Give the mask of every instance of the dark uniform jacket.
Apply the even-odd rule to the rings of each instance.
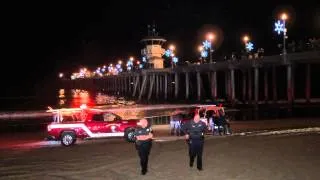
[[[190,120],[190,121],[186,123],[183,127],[183,129],[184,133],[189,134],[189,138],[192,139],[202,139],[204,138],[204,134],[207,127],[205,123],[201,121],[200,121],[197,123],[194,122],[194,120]]]
[[[147,134],[152,133],[152,131],[151,127],[141,128],[143,127],[140,127],[136,128],[135,132],[135,136],[144,135],[149,135]],[[136,140],[136,144],[138,145],[143,143],[152,141],[152,139],[147,139],[149,140],[142,141]]]

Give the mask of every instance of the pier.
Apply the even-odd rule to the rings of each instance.
[[[78,89],[86,89],[90,90],[103,91],[107,93],[122,96],[129,97],[139,101],[151,101],[156,100],[160,101],[179,100],[200,101],[210,100],[214,102],[220,101],[229,103],[233,105],[240,104],[256,105],[263,104],[286,104],[290,106],[294,103],[316,103],[320,102],[320,97],[313,96],[311,89],[313,83],[317,83],[316,77],[311,77],[312,72],[320,71],[320,51],[307,51],[309,52],[292,53],[281,55],[269,56],[258,58],[254,58],[219,61],[215,63],[198,64],[194,64],[186,66],[178,66],[173,68],[153,69],[144,69],[137,72],[124,72],[117,75],[101,77],[102,78],[91,78],[71,80],[62,80],[61,88]],[[304,93],[297,93],[297,88],[302,88],[295,86],[296,83],[304,84]]]

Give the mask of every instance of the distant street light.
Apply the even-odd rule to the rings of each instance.
[[[245,44],[250,40],[249,36],[245,35],[243,38],[243,40]]]
[[[247,35],[245,35],[242,39],[245,45],[245,48],[247,52],[251,52],[254,48],[254,46],[252,42],[250,42],[250,37]]]
[[[286,55],[287,54],[286,47],[286,38],[288,38],[286,34],[287,34],[286,21],[288,19],[288,15],[286,13],[283,13],[280,15],[280,19],[283,21],[277,20],[278,21],[274,24],[275,26],[274,32],[275,31],[280,35],[282,31],[283,35],[283,55]]]
[[[61,78],[65,75],[63,73],[59,73],[59,78]]]
[[[215,40],[215,35],[213,33],[209,33],[207,36],[207,40],[209,40],[210,44],[209,48],[210,56],[210,63],[212,63],[212,55],[213,51],[212,46],[214,38]]]

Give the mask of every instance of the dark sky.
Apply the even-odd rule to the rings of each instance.
[[[177,45],[177,54],[181,60],[191,60],[197,58],[197,47],[204,28],[213,26],[221,30],[221,44],[217,50],[217,54],[224,54],[241,50],[241,36],[248,33],[257,47],[264,47],[267,53],[272,53],[276,50],[276,44],[282,39],[273,32],[273,24],[277,14],[283,8],[288,9],[291,15],[289,26],[289,39],[301,39],[312,36],[319,37],[320,28],[319,11],[319,4],[314,1],[297,1],[300,3],[283,3],[279,1],[274,2],[270,1],[251,3],[240,1],[236,3],[227,1],[168,1],[164,0],[134,1],[104,1],[100,4],[76,1],[72,3],[62,3],[45,1],[40,3],[13,4],[7,7],[8,12],[3,16],[2,29],[4,29],[2,36],[4,46],[2,56],[2,81],[5,85],[2,89],[2,96],[34,95],[39,91],[54,85],[54,81],[57,77],[58,72],[73,72],[83,65],[98,65],[125,58],[131,55],[139,57],[142,46],[139,42],[147,32],[147,25],[154,21],[161,36],[165,37],[169,42]]]

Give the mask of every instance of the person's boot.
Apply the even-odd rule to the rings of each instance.
[[[147,173],[147,169],[143,169],[141,172],[141,175],[145,175]]]
[[[189,164],[190,167],[193,167],[194,161],[194,159],[190,159]]]

